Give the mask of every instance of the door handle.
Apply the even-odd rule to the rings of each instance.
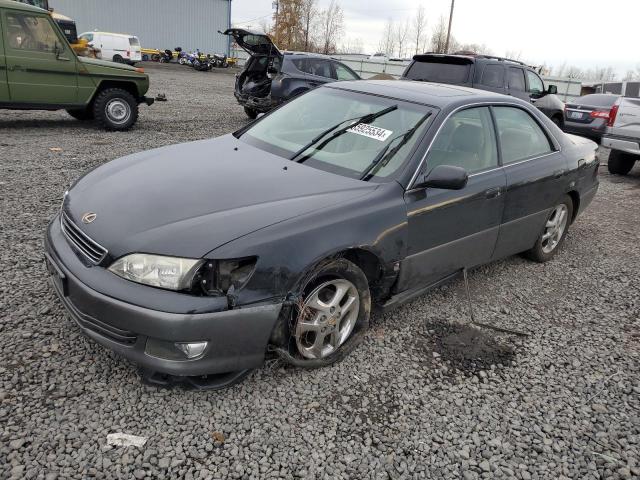
[[[489,199],[499,197],[502,193],[502,188],[500,187],[493,187],[495,188],[490,188],[486,190],[485,191],[485,197]]]
[[[20,65],[14,65],[9,67],[8,66],[8,70],[12,71],[21,70],[26,70],[25,67],[24,67]]]

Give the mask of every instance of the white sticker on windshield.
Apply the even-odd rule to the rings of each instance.
[[[386,141],[393,132],[393,131],[388,130],[378,127],[362,123],[355,126],[347,130],[349,132],[375,139],[382,142]]]

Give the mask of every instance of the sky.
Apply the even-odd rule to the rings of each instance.
[[[586,69],[613,66],[620,76],[640,65],[640,57],[636,48],[640,5],[639,0],[556,0],[552,2],[516,0],[456,0],[452,34],[461,43],[485,44],[497,55],[504,55],[508,52],[522,52],[522,59],[532,64],[557,66],[565,63]],[[440,16],[449,14],[450,0],[338,0],[345,13],[345,31],[342,44],[349,38],[362,40],[366,53],[375,53],[380,42],[388,18],[403,23],[407,18],[412,19],[421,3],[426,10],[429,32],[437,22]],[[262,18],[270,20],[273,0],[232,0],[232,23],[258,28]],[[318,0],[320,8],[329,4],[329,0]]]

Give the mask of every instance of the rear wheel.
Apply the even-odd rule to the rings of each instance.
[[[94,119],[94,115],[93,111],[90,107],[83,109],[72,109],[66,110],[68,114],[78,120],[83,121],[88,121]]]
[[[630,154],[623,152],[615,150],[611,150],[608,161],[608,169],[611,174],[624,175],[628,174],[634,166],[636,159],[636,157]]]
[[[551,119],[555,125],[562,129],[563,126],[563,119],[561,115],[554,115]]]
[[[138,116],[138,104],[135,98],[128,92],[119,88],[110,88],[99,93],[94,101],[93,108],[94,115],[100,126],[107,130],[116,131],[122,131],[127,130],[133,126],[137,120]]]
[[[558,205],[554,207],[549,215],[542,233],[533,248],[525,253],[525,256],[534,261],[542,263],[550,260],[556,253],[564,242],[573,214],[573,201],[567,194]]]
[[[349,351],[345,349],[353,335],[368,328],[371,305],[371,300],[367,278],[359,267],[346,259],[335,259],[327,262],[316,268],[303,288],[303,296],[300,306],[293,309],[292,322],[290,322],[290,331],[293,337],[290,348],[294,356],[307,360],[321,360],[325,365],[339,360]]]
[[[116,55],[113,57],[113,61],[117,63],[124,63],[124,61],[123,57],[119,55]]]
[[[259,113],[255,110],[249,107],[244,107],[245,114],[251,119],[256,119],[258,114]]]

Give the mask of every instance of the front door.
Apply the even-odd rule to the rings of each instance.
[[[460,111],[452,115],[443,126],[428,153],[425,172],[438,165],[450,165],[464,167],[470,175],[467,186],[461,190],[444,190],[431,188],[410,190],[404,195],[407,206],[409,235],[408,242],[408,257],[402,262],[398,291],[408,290],[422,286],[431,285],[465,267],[469,268],[489,261],[493,254],[504,209],[505,174],[499,164],[496,139],[489,107],[476,107]]]
[[[65,39],[54,25],[50,15],[6,10],[3,14],[3,29],[9,92],[12,103],[37,104],[76,104],[78,95],[76,58]]]

